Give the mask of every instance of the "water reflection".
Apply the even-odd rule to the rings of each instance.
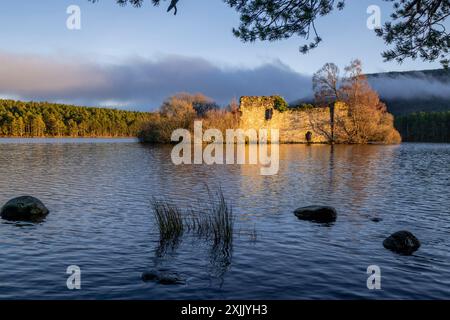
[[[210,265],[209,272],[211,277],[215,278],[220,280],[220,287],[222,287],[224,283],[225,275],[228,272],[232,262],[233,248],[232,244],[228,244],[222,245],[213,244],[209,252],[209,259]]]
[[[205,243],[209,257],[209,264],[208,268],[210,277],[216,278],[220,280],[220,288],[224,282],[224,276],[231,264],[233,252],[234,224],[233,212],[231,206],[225,198],[221,188],[217,191],[213,191],[206,185],[202,193],[204,194],[203,198],[197,196],[197,206],[190,206],[189,209],[182,208],[170,199],[164,199],[160,200],[154,199],[152,205],[155,216],[156,224],[159,228],[159,241],[155,251],[154,264],[157,269],[161,270],[162,265],[169,265],[174,264],[173,260],[177,258],[177,253],[184,238],[188,237],[190,242],[200,244]]]
[[[314,145],[310,146],[304,145],[281,145],[280,150],[280,161],[282,165],[279,175],[264,177],[259,175],[258,166],[241,166],[241,186],[242,193],[251,197],[262,192],[274,195],[281,195],[286,192],[292,193],[300,199],[311,199],[311,203],[299,204],[299,206],[318,203],[313,199],[318,197],[328,199],[331,203],[342,194],[353,206],[360,207],[372,196],[370,186],[381,183],[380,179],[386,180],[386,176],[392,173],[391,169],[396,147],[374,146],[330,146]],[[384,190],[377,190],[377,195]]]

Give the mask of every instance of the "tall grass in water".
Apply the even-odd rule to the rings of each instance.
[[[233,238],[234,220],[232,210],[225,199],[222,190],[213,193],[208,188],[209,202],[199,201],[199,205],[184,212],[175,205],[165,200],[159,200],[153,199],[152,204],[161,239],[166,241],[177,239],[182,236],[185,231],[192,232],[198,236],[212,241],[214,246],[224,249],[231,249]]]
[[[232,208],[230,208],[225,200],[222,190],[219,190],[215,195],[210,192],[211,204],[211,215],[212,217],[210,225],[214,243],[216,245],[220,244],[228,247],[228,246],[232,244],[233,236],[234,219],[233,216]]]
[[[169,203],[165,201],[160,201],[153,198],[152,203],[153,209],[160,235],[161,240],[173,240],[177,239],[182,236],[184,232],[184,228],[183,215],[180,209],[176,205]]]
[[[233,250],[234,222],[233,212],[231,207],[226,201],[221,188],[216,192],[211,192],[209,188],[206,186],[208,196],[207,199],[198,199],[197,204],[183,211],[167,200],[153,200],[153,207],[156,220],[160,233],[160,243],[156,251],[157,258],[161,258],[166,254],[168,249],[172,250],[176,250],[182,239],[182,234],[191,233],[194,237],[205,240],[210,246],[209,255],[212,268],[211,270],[217,277],[222,278],[231,264]]]

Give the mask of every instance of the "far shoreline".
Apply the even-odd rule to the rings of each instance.
[[[107,136],[79,137],[66,136],[54,137],[50,136],[42,137],[22,137],[0,136],[0,141],[5,140],[22,140],[26,141],[37,140],[85,140],[93,139],[98,140],[135,140],[135,142],[146,145],[159,146],[157,145],[166,146],[173,146],[177,144],[176,142],[170,143],[154,143],[143,141],[138,137],[134,136],[123,136],[119,137]],[[359,146],[363,145],[370,146],[392,146],[404,144],[450,144],[447,142],[438,142],[416,141],[403,141],[400,143],[393,144],[375,143],[356,144],[344,143],[336,143],[332,144],[328,143],[312,142],[313,143],[297,142],[286,142],[278,143],[278,145],[295,145],[318,146]],[[203,143],[206,145],[209,143]]]
[[[63,136],[54,137],[50,136],[42,137],[26,137],[4,136],[6,137],[0,136],[0,139],[21,139],[25,140],[40,139],[87,139],[134,139],[138,140],[138,138],[134,136],[122,136],[118,137],[110,136],[101,136],[83,137]]]

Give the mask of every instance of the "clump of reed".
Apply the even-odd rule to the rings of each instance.
[[[204,238],[212,240],[214,245],[222,244],[227,246],[232,243],[234,226],[234,220],[232,208],[229,206],[224,197],[222,190],[220,190],[214,193],[208,189],[209,201],[207,202],[200,203],[198,207],[190,210],[186,223],[187,229]]]
[[[177,239],[183,235],[184,231],[184,224],[182,211],[174,204],[164,201],[153,199],[152,204],[153,209],[160,235],[160,239]]]
[[[211,210],[212,220],[211,218],[210,229],[213,236],[214,245],[223,244],[227,246],[231,244],[233,239],[234,220],[233,215],[232,208],[228,206],[228,205],[221,190],[215,194],[215,198],[211,196],[212,200],[216,199],[218,201],[212,201]]]
[[[234,219],[232,209],[225,199],[222,190],[213,193],[208,190],[209,201],[199,201],[199,205],[183,212],[178,206],[166,200],[153,200],[152,205],[160,235],[161,240],[167,241],[177,239],[182,236],[185,231],[191,232],[199,237],[212,241],[214,247],[229,248],[231,247],[233,239]]]

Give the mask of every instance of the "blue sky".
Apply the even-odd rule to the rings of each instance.
[[[439,63],[426,63],[419,61],[408,61],[399,66],[396,62],[385,63],[379,53],[385,48],[383,41],[366,27],[367,7],[375,3],[381,7],[382,23],[389,16],[392,4],[379,0],[366,0],[348,1],[346,10],[318,20],[317,27],[324,41],[318,48],[305,55],[299,53],[298,48],[305,41],[296,37],[278,42],[243,43],[232,35],[231,28],[238,25],[238,15],[220,0],[180,0],[177,16],[165,12],[166,4],[159,8],[154,8],[149,1],[143,8],[120,7],[111,0],[101,0],[96,5],[84,0],[16,0],[2,3],[0,14],[1,62],[12,67],[0,70],[13,77],[15,85],[0,79],[0,94],[5,97],[54,100],[62,102],[155,108],[166,95],[180,91],[203,91],[221,102],[236,95],[245,94],[246,84],[250,93],[263,94],[284,93],[289,99],[306,95],[309,89],[308,77],[326,62],[334,62],[342,67],[353,58],[362,58],[366,72],[427,69],[439,68]],[[106,72],[105,77],[118,77],[114,89],[106,89],[105,79],[98,79],[97,84],[103,93],[96,98],[95,81],[92,88],[86,88],[74,80],[64,84],[64,88],[49,89],[53,80],[56,84],[65,69],[67,78],[74,77],[72,71],[88,84],[91,78]],[[146,97],[144,92],[129,90],[116,97],[112,92],[125,84],[123,69],[132,78],[144,76],[147,81],[137,84],[142,90],[164,77],[168,77],[164,83],[158,83],[150,92],[152,96]],[[77,31],[66,29],[67,7],[74,4],[80,6],[82,29]],[[54,73],[47,86],[35,84],[17,75],[22,70],[24,77],[29,74],[46,82],[45,68],[50,66]],[[207,75],[208,82],[195,83],[196,69],[199,77]],[[177,71],[181,74],[180,79],[192,82],[184,88],[182,81],[176,81]],[[142,70],[159,74],[151,79]],[[228,90],[220,90],[209,83],[216,83],[217,87],[230,86]],[[277,75],[271,80],[270,72],[274,67]],[[50,65],[54,60],[61,70]],[[172,70],[168,76],[165,71],[172,66]],[[170,82],[177,82],[176,86],[170,88]],[[132,99],[133,94],[141,98]],[[190,69],[188,76],[185,69]],[[245,72],[241,79],[240,72]],[[155,94],[158,88],[160,95]]]

